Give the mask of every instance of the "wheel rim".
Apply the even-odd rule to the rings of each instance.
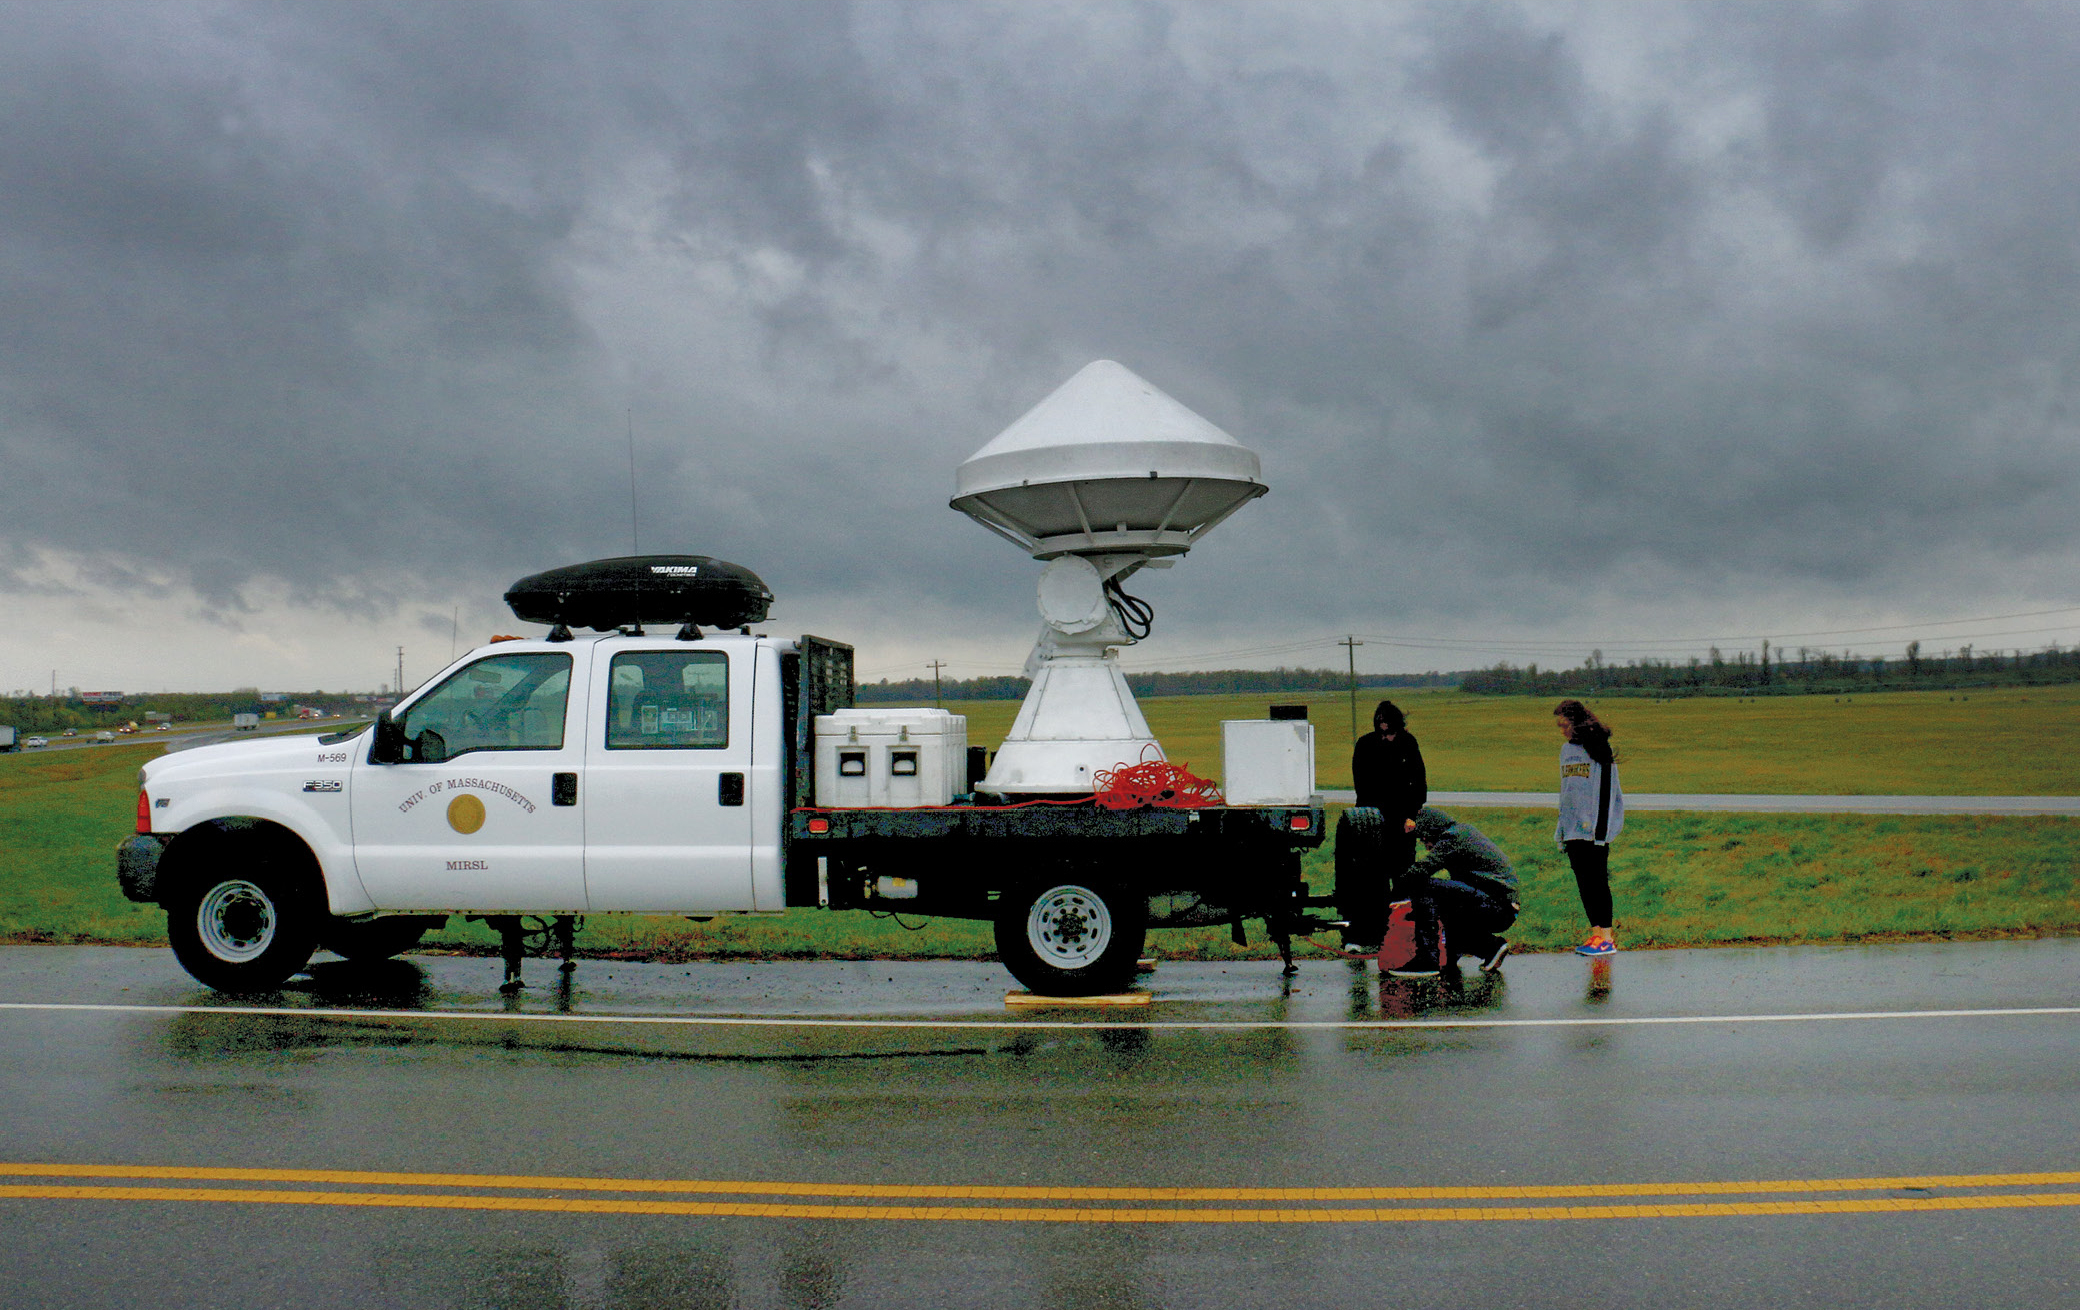
[[[214,956],[229,963],[246,963],[261,956],[274,941],[278,919],[276,908],[265,891],[248,880],[229,880],[213,886],[197,908],[197,926],[202,945]]]
[[[1104,900],[1088,888],[1066,884],[1044,892],[1035,901],[1028,915],[1027,932],[1029,943],[1040,959],[1058,968],[1071,969],[1086,967],[1098,959],[1113,942],[1114,920]]]

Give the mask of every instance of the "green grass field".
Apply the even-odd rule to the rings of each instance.
[[[1839,699],[1828,697],[1591,701],[1614,729],[1625,788],[1637,792],[1888,795],[2080,795],[2080,685],[1951,693],[1899,692]],[[1391,693],[1422,744],[1433,790],[1543,791],[1556,788],[1559,739],[1552,725],[1552,699],[1420,691]],[[1147,719],[1171,758],[1217,780],[1220,768],[1219,725],[1221,719],[1265,717],[1271,697],[1178,697],[1143,702]],[[1316,730],[1318,782],[1324,788],[1349,788],[1349,700],[1340,694],[1279,698],[1307,705]],[[969,716],[971,742],[994,745],[1011,724],[1015,702],[972,702],[948,706]],[[1360,692],[1358,715],[1363,728],[1379,695]]]
[[[1633,813],[1612,861],[1621,940],[1628,947],[2080,933],[2073,871],[2080,866],[2080,824],[2070,819],[1648,813]],[[1822,698],[1751,701],[1610,702],[1628,788],[1635,791],[1981,794],[2080,793],[2080,687],[1955,694],[1895,693],[1838,702]],[[161,913],[123,900],[114,883],[112,848],[132,827],[136,770],[159,745],[130,743],[57,753],[0,755],[0,941],[163,943]],[[913,933],[904,922],[857,913],[794,911],[780,917],[695,924],[675,919],[596,918],[580,941],[584,949],[665,959],[761,956],[982,958],[993,953],[986,925],[932,920]],[[1543,790],[1551,787],[1557,742],[1544,701],[1422,693],[1402,695],[1439,790]],[[1562,947],[1576,940],[1582,924],[1570,874],[1550,839],[1551,811],[1489,810],[1468,815],[1516,858],[1525,881],[1524,915],[1513,935],[1527,950]],[[1146,702],[1147,718],[1173,758],[1217,778],[1221,719],[1263,716],[1264,698],[1175,698]],[[1322,745],[1321,785],[1347,786],[1345,698],[1308,698]],[[1262,944],[1238,952],[1219,928],[1152,934],[1155,952],[1174,958],[1262,957]],[[994,743],[1011,722],[1014,703],[954,705],[970,716],[971,741]],[[464,949],[489,949],[494,935],[458,921],[437,942]],[[1329,854],[1309,857],[1310,879],[1327,891]]]

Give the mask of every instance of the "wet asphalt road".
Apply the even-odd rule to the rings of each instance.
[[[1008,1013],[995,966],[958,964],[582,965],[567,996],[539,961],[516,1003],[495,996],[496,961],[419,957],[373,972],[333,964],[262,1005],[233,1004],[192,987],[162,950],[0,947],[0,1090],[7,1108],[0,1282],[13,1306],[1257,1306],[1262,1305],[2045,1306],[2075,1303],[2080,1191],[2080,941],[2048,941],[1512,959],[1502,979],[1408,984],[1325,959],[1285,985],[1273,966],[1164,964],[1147,980],[1158,1001],[1133,1015],[1073,1009]],[[962,1193],[971,1188],[1259,1189],[1249,1195]],[[1488,1195],[1338,1197],[1328,1188],[1484,1188]],[[231,1169],[230,1178],[143,1177],[146,1166]]]

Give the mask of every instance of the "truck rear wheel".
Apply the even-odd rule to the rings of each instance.
[[[392,958],[415,947],[426,932],[445,926],[445,916],[392,916],[357,923],[338,918],[332,919],[322,934],[319,943],[322,947],[351,961],[372,962]]]
[[[1037,995],[1084,996],[1120,991],[1133,979],[1145,936],[1146,898],[1103,885],[1062,883],[1039,888],[1029,895],[1006,895],[994,924],[998,957],[1017,980]]]
[[[1342,933],[1346,944],[1376,945],[1384,931],[1391,891],[1386,868],[1389,833],[1387,821],[1379,808],[1354,806],[1343,812],[1335,831],[1333,900],[1340,917],[1352,925]]]
[[[307,965],[316,948],[322,914],[312,890],[277,852],[252,849],[242,842],[219,861],[219,870],[192,872],[166,902],[169,938],[177,959],[191,975],[208,987],[230,993],[271,991]]]

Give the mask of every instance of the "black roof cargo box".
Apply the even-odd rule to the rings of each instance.
[[[611,558],[546,571],[518,580],[503,597],[517,618],[526,622],[607,631],[638,624],[690,624],[721,629],[765,621],[773,595],[756,573],[729,562],[698,555],[657,555]]]

